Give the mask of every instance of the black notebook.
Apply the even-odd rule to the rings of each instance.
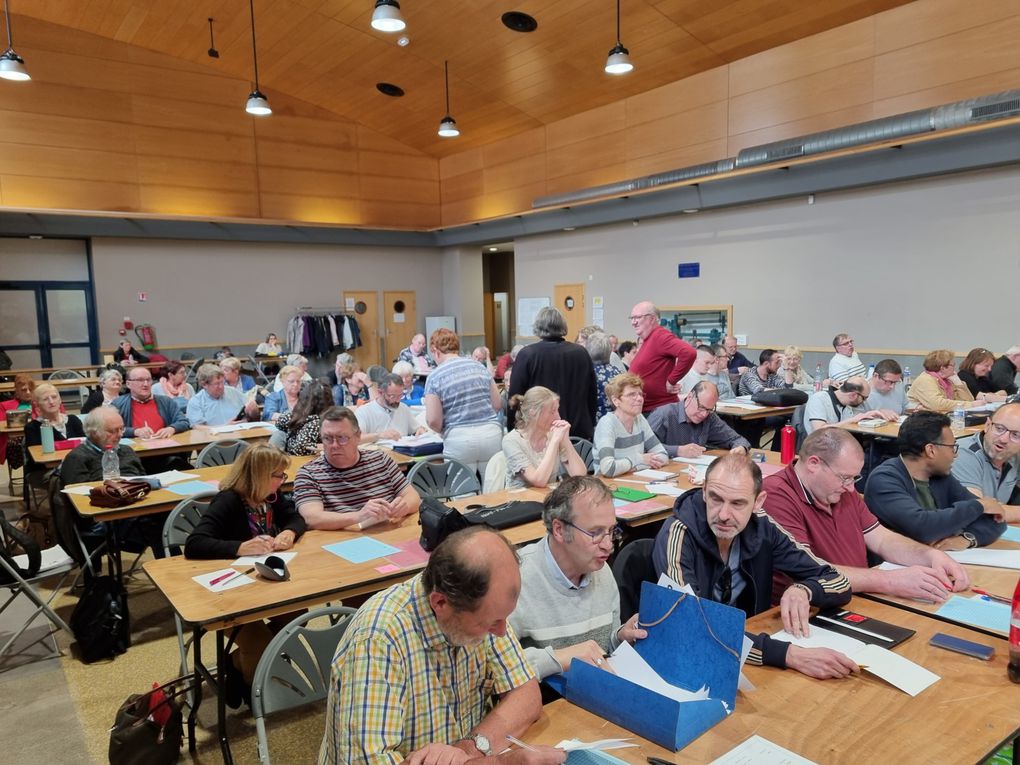
[[[890,649],[914,635],[916,631],[895,625],[843,609],[834,609],[823,611],[810,618],[809,624],[856,639],[862,642],[881,646]]]

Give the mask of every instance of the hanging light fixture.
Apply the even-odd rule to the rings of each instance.
[[[209,57],[214,58],[219,58],[219,53],[215,46],[213,32],[213,25],[214,19],[210,16],[208,19],[210,39],[210,46],[207,52]]]
[[[616,23],[617,39],[616,44],[610,51],[604,68],[606,73],[616,75],[624,74],[632,71],[634,67],[629,58],[629,50],[621,43],[620,20],[620,6],[621,0],[616,0]]]
[[[265,95],[260,91],[259,86],[257,56],[253,2],[253,0],[249,0],[250,4],[252,40],[255,84],[254,89],[249,95],[245,108],[248,113],[253,115],[260,116],[270,115],[272,111]]]
[[[460,133],[455,121],[450,115],[449,94],[448,61],[444,61],[445,88],[446,102],[446,114],[441,121],[438,130],[438,136],[446,138],[458,137]]]
[[[26,81],[31,79],[22,59],[13,49],[10,17],[8,4],[8,0],[4,0],[4,9],[8,41],[8,47],[0,57],[0,78],[16,81]]]
[[[392,33],[402,31],[406,28],[406,24],[401,15],[398,0],[376,0],[371,22],[371,27],[381,32]]]

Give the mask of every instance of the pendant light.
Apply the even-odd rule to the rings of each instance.
[[[24,60],[14,51],[12,42],[11,23],[8,4],[8,0],[4,0],[4,9],[8,41],[8,47],[0,57],[0,78],[16,81],[26,81],[31,79],[24,64]]]
[[[253,115],[260,116],[270,115],[272,111],[265,95],[260,91],[259,86],[257,56],[254,15],[253,0],[249,0],[250,4],[252,40],[255,83],[254,89],[249,95],[245,108],[248,113]]]
[[[444,61],[445,88],[446,102],[446,114],[439,124],[438,135],[445,138],[450,138],[459,136],[460,132],[456,125],[456,121],[450,115],[449,94],[448,61]]]
[[[213,32],[213,25],[214,19],[211,17],[208,18],[210,41],[210,46],[207,52],[209,57],[214,58],[219,58],[219,53],[215,46]]]
[[[407,25],[400,14],[400,6],[398,0],[376,0],[371,22],[372,28],[382,32],[391,33],[403,31]]]
[[[617,39],[616,44],[610,51],[604,68],[606,73],[616,75],[624,74],[632,71],[634,67],[629,58],[629,50],[621,43],[620,22],[620,6],[621,0],[616,0],[616,23]]]

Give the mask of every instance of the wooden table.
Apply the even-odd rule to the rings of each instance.
[[[864,427],[855,422],[841,422],[836,426],[856,434],[880,438],[897,439],[900,426],[898,422],[888,422],[876,427]],[[953,431],[958,438],[981,432],[985,427],[982,425],[965,427],[963,431]]]
[[[586,741],[619,737],[632,738],[641,746],[608,752],[629,763],[645,765],[647,756],[660,757],[668,762],[705,764],[722,755],[754,733],[822,765],[845,763],[981,763],[1020,734],[1020,686],[1010,683],[1006,671],[1008,656],[1002,642],[967,629],[856,597],[848,607],[852,610],[918,631],[894,650],[941,676],[940,680],[914,698],[867,674],[839,680],[814,680],[792,670],[748,666],[744,671],[757,690],[738,696],[734,713],[679,752],[673,753],[562,700],[546,706],[541,719],[522,737],[529,743],[552,744],[574,736]],[[927,645],[930,637],[939,631],[995,647],[997,653],[989,663]],[[748,630],[773,633],[782,627],[777,608],[749,619]]]
[[[41,380],[37,381],[37,385],[45,382],[53,385],[58,388],[81,387],[93,387],[99,384],[99,378],[91,376],[81,378],[65,379]],[[14,389],[14,381],[8,382],[0,382],[0,392],[12,392]]]
[[[747,409],[743,407],[733,406],[727,405],[725,401],[720,401],[717,405],[716,413],[723,416],[733,417],[742,420],[749,420],[762,419],[773,416],[784,416],[791,415],[795,410],[797,406],[764,406],[758,409]]]
[[[4,418],[0,418],[0,434],[21,435],[24,433],[24,425],[15,425],[9,426]]]

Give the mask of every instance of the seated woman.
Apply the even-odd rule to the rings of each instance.
[[[803,355],[801,350],[796,346],[788,344],[782,352],[782,369],[793,371],[793,382],[794,386],[801,386],[813,388],[814,383],[813,379],[802,366]]]
[[[141,363],[149,363],[149,358],[135,349],[134,349],[130,340],[124,339],[119,344],[118,348],[114,351],[113,358],[114,362],[124,366],[130,366]]]
[[[116,398],[121,395],[123,387],[123,377],[121,371],[116,368],[107,368],[100,373],[99,378],[100,383],[98,388],[91,390],[81,409],[81,414],[86,414],[99,406],[108,405]]]
[[[403,361],[398,361],[393,365],[392,373],[400,376],[403,382],[404,392],[401,402],[409,406],[421,406],[424,393],[424,385],[415,380],[414,369],[410,363]]]
[[[594,447],[597,461],[597,473],[610,477],[636,470],[660,467],[668,462],[668,454],[654,434],[642,413],[644,399],[642,378],[629,372],[615,376],[606,387],[606,393],[615,409],[598,421],[594,435]]]
[[[356,370],[356,366],[352,364],[344,364],[338,371],[338,384],[333,387],[332,391],[335,405],[353,408],[369,401],[369,390],[371,382],[367,374],[361,371]]]
[[[255,387],[255,382],[250,376],[241,374],[241,362],[235,356],[226,357],[219,361],[219,366],[224,375],[225,384],[237,390],[242,393],[246,393]]]
[[[943,349],[930,352],[923,361],[924,372],[917,376],[907,393],[907,398],[910,406],[943,413],[950,412],[958,408],[968,408],[976,405],[973,394],[956,374],[955,356],[952,351]]]
[[[959,377],[965,384],[977,402],[1003,401],[1007,396],[1007,391],[996,388],[988,375],[996,358],[989,350],[982,348],[976,348],[971,350],[959,368]]]
[[[186,367],[180,362],[171,360],[166,363],[159,373],[159,381],[153,385],[152,391],[153,395],[165,396],[175,400],[182,412],[186,412],[188,401],[196,394],[192,385],[186,381],[187,373]]]
[[[559,418],[559,396],[544,386],[534,386],[523,395],[514,395],[509,405],[517,410],[516,428],[502,439],[502,449],[507,461],[506,489],[514,489],[530,486],[545,487],[560,479],[564,475],[579,476],[588,473],[586,467],[570,441],[570,423]]]
[[[284,352],[275,333],[269,333],[265,341],[257,345],[255,352],[257,356],[280,356]]]
[[[276,379],[281,383],[280,389],[275,390],[266,397],[263,405],[262,420],[275,422],[283,413],[291,411],[296,404],[301,390],[302,382],[302,373],[299,368],[287,365],[283,367]]]
[[[296,404],[291,411],[282,414],[276,423],[279,432],[274,434],[270,442],[282,447],[288,455],[314,455],[322,451],[320,435],[321,423],[320,415],[334,405],[332,392],[327,384],[319,381],[314,381],[303,386]]]
[[[199,522],[186,541],[185,556],[190,559],[233,559],[239,556],[259,556],[290,549],[305,530],[305,523],[289,496],[279,490],[288,477],[289,458],[282,452],[266,444],[257,444],[241,453]],[[242,698],[250,702],[250,685],[254,671],[265,647],[276,633],[293,618],[295,614],[284,614],[263,622],[250,623],[242,626],[235,639],[237,647],[227,663],[227,703],[233,708],[239,708]]]
[[[33,400],[35,407],[35,417],[25,425],[24,441],[26,447],[42,444],[42,425],[46,423],[53,427],[53,441],[62,441],[72,438],[85,438],[84,427],[78,417],[62,412],[62,401],[58,390],[54,385],[44,382],[36,386],[33,392]],[[42,478],[47,469],[45,465],[37,463],[26,448],[24,469],[25,479],[25,495],[27,499],[29,485],[37,487],[42,486]]]
[[[30,375],[21,373],[15,376],[13,398],[0,402],[0,415],[6,419],[6,411],[18,409],[30,410],[32,406],[32,396],[36,382]],[[11,471],[21,468],[23,464],[23,436],[16,434],[9,437],[4,432],[0,437],[0,465],[9,460]]]
[[[307,371],[309,363],[307,358],[299,354],[289,354],[286,359],[286,365],[298,368],[301,373],[301,383],[309,382],[313,379]],[[278,375],[273,386],[274,391],[280,390],[282,386],[282,381]]]

